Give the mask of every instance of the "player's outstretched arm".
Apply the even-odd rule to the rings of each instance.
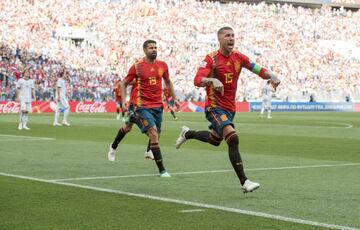
[[[241,53],[241,57],[243,61],[244,65],[244,67],[251,71],[259,76],[264,79],[269,79],[271,80],[271,84],[275,90],[277,90],[276,89],[280,83],[280,79],[271,71],[266,69],[267,68],[262,67],[253,61],[249,59],[246,55],[242,54]]]
[[[270,82],[275,91],[276,91],[276,90],[278,86],[281,82],[280,80],[272,71],[266,70],[264,74],[265,77],[267,77],[267,79],[270,79]]]

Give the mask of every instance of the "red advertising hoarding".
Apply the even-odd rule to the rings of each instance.
[[[69,103],[71,112],[80,113],[99,113],[116,112],[116,106],[115,102],[111,101],[103,102],[90,102],[92,101],[79,102],[71,101]],[[32,113],[45,113],[54,112],[56,107],[56,103],[52,101],[36,101],[32,103]],[[204,112],[205,102],[180,102],[180,112]],[[15,101],[0,101],[0,113],[20,113],[20,103]],[[237,112],[249,112],[249,103],[245,102],[236,102]]]
[[[360,103],[354,103],[354,109],[355,107],[354,111],[356,112],[360,112]]]
[[[71,112],[82,113],[97,113],[116,112],[116,106],[115,102],[77,102],[71,101],[69,103]],[[44,101],[46,102],[38,101],[34,101],[32,104],[32,113],[43,113],[54,112],[56,107],[56,103],[52,101]],[[0,101],[0,113],[20,113],[20,102],[11,101],[5,102],[7,101]]]

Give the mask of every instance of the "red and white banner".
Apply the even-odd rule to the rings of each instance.
[[[88,101],[82,102],[70,101],[69,103],[71,112],[80,113],[112,113],[116,112],[116,103],[112,101],[102,102],[94,102]],[[53,101],[33,101],[32,104],[32,113],[45,113],[54,112],[57,104]],[[180,112],[204,112],[205,102],[180,102]],[[9,113],[20,113],[20,103],[15,101],[0,101],[0,114]],[[236,102],[237,112],[249,112],[249,103],[245,102]]]
[[[102,102],[93,102],[89,101],[81,102],[71,101],[69,103],[71,112],[76,113],[116,113],[116,103],[112,101]],[[36,101],[32,103],[32,113],[50,113],[54,112],[57,104],[53,101]],[[20,113],[20,103],[15,101],[0,101],[0,114]],[[180,102],[180,112],[204,112],[205,102]],[[237,112],[250,112],[250,103],[246,102],[236,102],[236,108]],[[360,112],[360,103],[346,104],[345,102],[346,106],[350,106],[354,108],[349,111]],[[167,112],[170,111],[164,105],[164,111]],[[252,107],[255,103],[251,103]],[[256,104],[260,107],[259,103]],[[286,104],[285,102],[281,104]],[[276,103],[273,104],[276,105]]]
[[[7,102],[2,101],[1,103],[0,101],[0,113],[19,113],[20,111],[20,103],[12,101]]]
[[[116,112],[116,104],[113,102],[70,102],[69,105],[70,103],[71,112],[82,113],[101,113],[112,112]]]
[[[82,113],[97,113],[116,112],[116,106],[115,102],[74,102],[69,102],[71,112]],[[56,107],[56,103],[52,101],[44,101],[46,102],[38,101],[34,101],[32,104],[32,113],[45,113],[54,112]],[[20,103],[13,101],[5,102],[7,101],[0,101],[0,113],[20,113]]]

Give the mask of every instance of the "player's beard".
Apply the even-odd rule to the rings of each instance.
[[[157,58],[157,52],[153,52],[149,54],[148,57],[149,59],[153,61],[154,60]]]

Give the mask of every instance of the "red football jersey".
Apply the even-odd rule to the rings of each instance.
[[[116,101],[118,102],[122,102],[121,93],[121,89],[119,87],[115,87],[113,90],[115,93],[116,97]]]
[[[218,107],[231,112],[236,112],[236,107],[235,100],[237,88],[237,84],[242,67],[244,67],[251,70],[252,64],[249,58],[245,55],[237,51],[233,51],[229,56],[225,56],[218,51],[208,54],[202,64],[198,70],[196,75],[194,81],[195,86],[200,86],[202,78],[207,77],[216,78],[222,82],[224,87],[224,95],[221,95],[221,92],[215,90],[213,86],[211,85],[206,86],[207,97],[206,101],[206,105],[210,108],[214,108]],[[262,72],[259,76],[263,76]]]
[[[129,103],[133,104],[135,105],[137,93],[137,90],[136,85],[132,85],[131,91],[130,94],[130,98]]]
[[[129,83],[136,79],[132,87],[136,86],[136,93],[134,96],[135,101],[134,105],[138,107],[149,108],[163,108],[162,97],[162,80],[168,80],[169,78],[168,67],[166,63],[159,60],[155,60],[154,63],[147,63],[144,59],[140,59],[134,64],[133,64],[124,80],[125,83]]]

